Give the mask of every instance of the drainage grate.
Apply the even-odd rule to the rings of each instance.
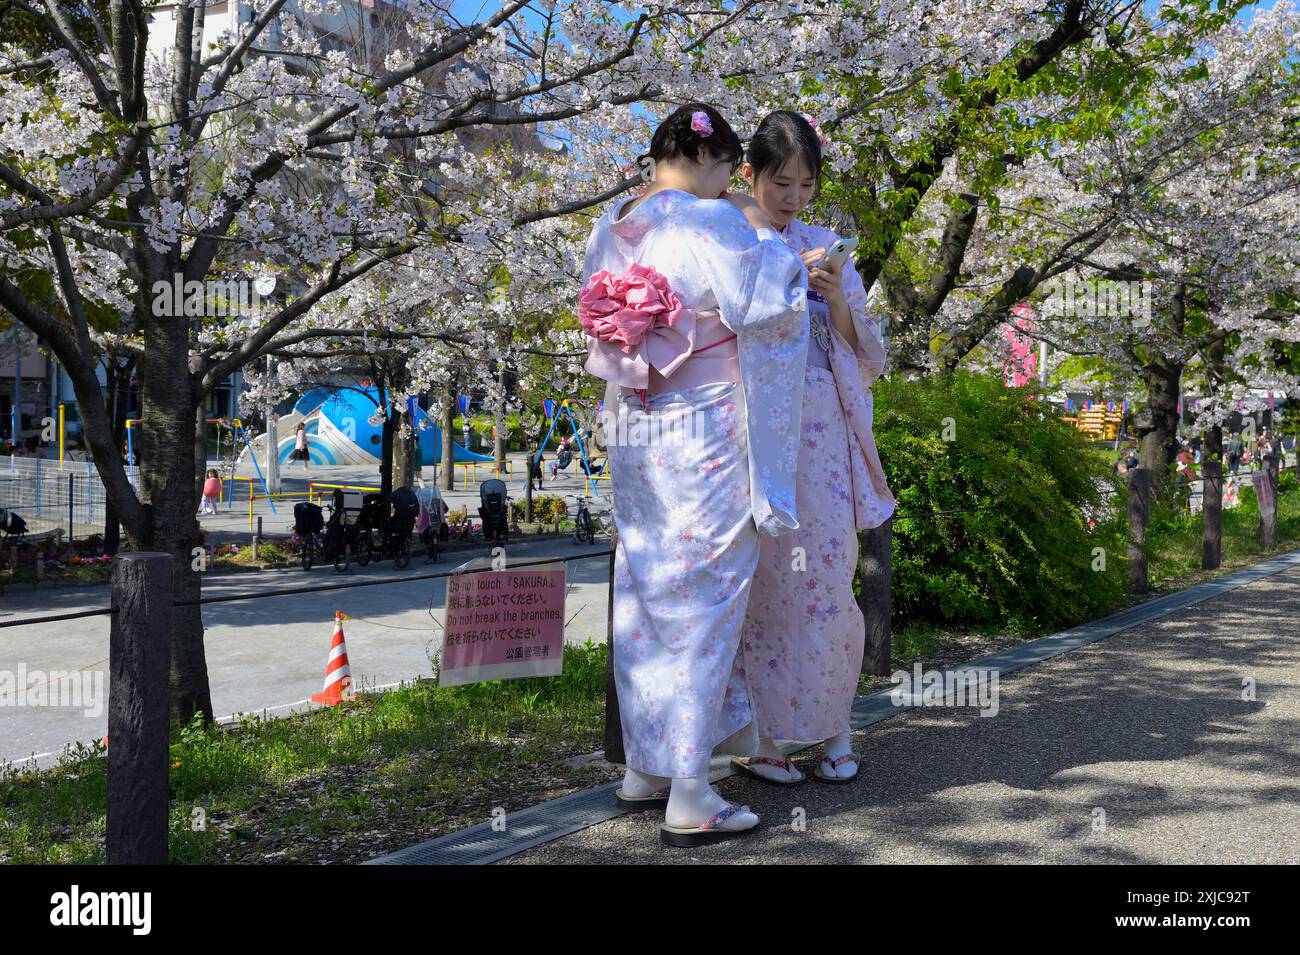
[[[503,832],[494,832],[488,822],[372,859],[363,864],[390,865],[488,864],[624,814],[616,805],[614,793],[621,783],[613,782],[533,806],[509,815],[509,828]],[[1091,643],[1299,565],[1300,551],[1295,551],[1177,592],[1150,600],[1106,618],[973,660],[956,669],[995,669],[1000,673],[1009,673]],[[894,716],[910,707],[895,705],[887,689],[854,701],[851,728],[856,730]],[[714,782],[731,775],[728,756],[713,759],[709,778]],[[797,744],[784,750],[788,756],[820,744]]]
[[[373,859],[363,864],[396,865],[485,864],[618,816],[624,812],[615,805],[615,791],[621,783],[615,782],[548,801],[508,815],[508,828],[504,831],[493,831],[491,823],[484,823]]]

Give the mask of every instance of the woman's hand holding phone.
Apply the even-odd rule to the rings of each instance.
[[[801,256],[809,272],[809,288],[821,295],[829,304],[842,298],[847,307],[847,300],[842,285],[843,263],[833,258],[823,262],[826,257],[826,250],[822,248],[801,250]]]

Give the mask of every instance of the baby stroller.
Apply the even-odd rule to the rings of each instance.
[[[379,557],[382,553],[385,527],[388,514],[388,499],[381,493],[367,493],[362,500],[362,506],[355,521],[353,552],[361,566],[367,566],[372,556]],[[374,547],[376,538],[381,542],[379,548]]]
[[[348,562],[340,491],[335,491],[332,505],[328,505],[323,508],[311,502],[300,502],[294,505],[294,530],[302,540],[302,551],[301,562],[304,570],[309,571],[317,558],[332,562],[337,573],[347,570]],[[323,510],[330,510],[328,522],[323,518]]]
[[[294,532],[302,541],[301,563],[304,571],[309,571],[313,565],[314,553],[321,544],[319,536],[325,527],[322,507],[309,501],[294,504]]]
[[[13,511],[0,508],[0,565],[4,565],[4,546],[7,542],[14,550],[14,563],[17,563],[16,548],[23,543],[23,536],[27,529],[26,521]]]
[[[7,538],[20,537],[26,533],[27,525],[24,519],[13,511],[0,508],[0,536]]]
[[[436,486],[425,486],[415,493],[421,510],[415,527],[425,548],[427,562],[435,562],[439,560],[439,545],[449,538],[449,529],[444,519],[447,507]]]
[[[388,550],[391,554],[396,568],[404,568],[409,564],[411,553],[410,547],[414,526],[420,512],[420,505],[414,491],[407,487],[399,487],[392,492],[392,510],[388,531]]]
[[[481,505],[479,511],[482,522],[483,537],[485,541],[501,545],[506,544],[508,537],[508,503],[507,488],[505,482],[499,479],[490,479],[481,483],[480,490]]]

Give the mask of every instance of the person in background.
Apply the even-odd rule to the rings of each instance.
[[[296,440],[295,449],[293,453],[293,458],[302,462],[304,468],[308,468],[310,457],[309,446],[305,428],[305,422],[300,421],[297,425],[296,430]]]
[[[208,469],[206,473],[206,479],[203,486],[201,506],[199,512],[200,516],[206,513],[217,514],[217,506],[221,497],[221,483],[218,471],[214,469]]]
[[[1244,448],[1243,443],[1239,434],[1234,432],[1230,437],[1225,448],[1225,454],[1227,461],[1229,473],[1237,474],[1241,462]]]

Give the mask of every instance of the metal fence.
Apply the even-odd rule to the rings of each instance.
[[[90,461],[53,461],[40,458],[0,458],[0,507],[17,512],[27,523],[29,536],[59,531],[66,541],[68,535],[83,537],[102,532],[105,518],[105,493],[102,480]],[[132,483],[136,481],[135,468],[129,468]]]

